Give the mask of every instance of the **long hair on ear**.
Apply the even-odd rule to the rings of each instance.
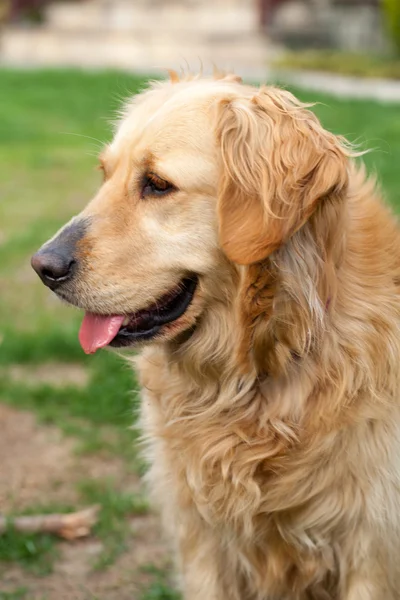
[[[275,362],[276,371],[291,357],[300,355],[310,346],[312,334],[312,319],[321,318],[322,305],[330,300],[331,285],[321,273],[333,275],[333,263],[337,262],[338,241],[333,231],[340,230],[344,197],[348,188],[350,146],[346,141],[325,130],[312,112],[288,92],[274,88],[261,88],[256,95],[225,100],[219,106],[217,133],[221,151],[222,169],[218,198],[219,235],[222,248],[229,259],[235,263],[247,266],[242,271],[240,310],[242,321],[242,359],[252,346],[258,369],[270,370]]]

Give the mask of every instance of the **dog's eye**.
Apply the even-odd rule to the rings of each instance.
[[[155,173],[150,173],[145,176],[142,187],[141,197],[144,198],[150,196],[160,196],[165,195],[175,189],[173,185],[167,181],[159,177]]]

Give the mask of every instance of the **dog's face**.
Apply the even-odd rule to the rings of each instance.
[[[136,98],[127,106],[112,143],[103,150],[100,160],[105,179],[97,195],[82,212],[69,223],[33,257],[32,264],[44,282],[62,298],[87,312],[79,335],[85,352],[93,352],[106,345],[127,346],[150,340],[166,340],[194,327],[212,299],[218,295],[218,285],[237,264],[252,264],[265,258],[299,228],[309,216],[319,198],[344,182],[342,158],[334,141],[305,110],[296,105],[290,95],[276,91],[257,92],[229,78],[220,81],[206,80],[162,84]]]
[[[104,181],[97,195],[80,214],[69,223],[34,256],[33,264],[45,283],[63,299],[87,311],[81,332],[81,341],[86,351],[91,352],[108,343],[114,346],[124,346],[151,339],[167,339],[194,325],[207,300],[208,276],[214,277],[219,264],[225,260],[218,246],[216,203],[219,170],[217,147],[212,125],[211,106],[216,96],[211,86],[166,84],[136,98],[126,109],[113,141],[101,152],[100,161]]]

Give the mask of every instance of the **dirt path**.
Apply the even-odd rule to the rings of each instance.
[[[123,489],[135,492],[141,491],[141,483],[136,475],[126,472],[124,462],[117,457],[80,456],[75,453],[76,442],[63,436],[56,427],[39,424],[31,413],[16,410],[0,403],[0,512],[6,513],[26,510],[35,506],[55,504],[71,505],[77,507],[82,503],[77,492],[77,483],[84,478],[94,480],[108,476],[119,485],[123,482]],[[142,566],[151,564],[163,568],[168,567],[168,551],[162,540],[157,518],[152,514],[130,517],[125,525],[130,531],[126,541],[126,549],[113,564],[102,570],[93,570],[93,564],[103,549],[103,543],[94,537],[78,542],[59,542],[58,547],[59,554],[52,573],[41,577],[33,575],[14,563],[0,564],[0,592],[10,592],[19,588],[27,588],[25,597],[29,600],[126,600],[138,600],[143,586],[151,577],[142,571]]]

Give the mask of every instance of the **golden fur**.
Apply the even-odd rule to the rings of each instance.
[[[92,224],[80,245],[80,257],[87,267],[76,288],[79,306],[98,312],[128,313],[147,305],[178,282],[184,272],[197,272],[201,279],[193,303],[183,317],[165,329],[162,339],[144,348],[137,362],[143,393],[142,422],[150,467],[147,479],[166,526],[175,541],[185,600],[392,600],[400,598],[400,297],[400,235],[395,221],[361,168],[356,166],[348,143],[323,129],[315,116],[289,93],[269,86],[258,90],[241,84],[235,77],[183,79],[173,74],[170,82],[158,83],[126,105],[113,141],[102,155],[106,182],[83,214]],[[135,190],[140,172],[150,169],[174,184],[178,191],[164,198],[141,200]]]

